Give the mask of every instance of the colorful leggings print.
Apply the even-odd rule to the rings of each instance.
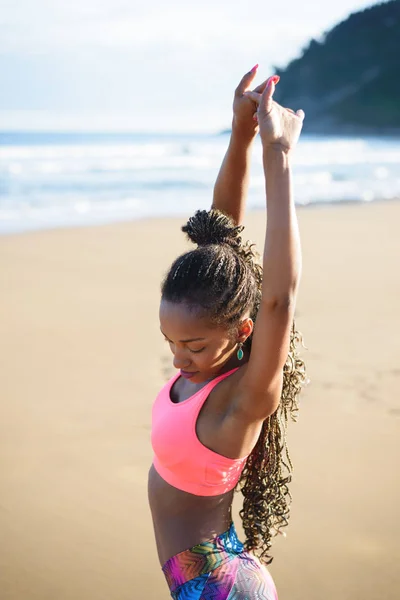
[[[253,556],[244,549],[243,544],[239,541],[233,522],[230,529],[222,534],[208,541],[197,545],[170,558],[162,568],[174,600],[277,600],[278,598],[273,580],[267,569]]]

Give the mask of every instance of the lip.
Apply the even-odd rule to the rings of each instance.
[[[189,372],[182,370],[180,370],[180,372],[181,376],[187,379],[189,379],[193,377],[194,375],[198,373],[199,372]]]

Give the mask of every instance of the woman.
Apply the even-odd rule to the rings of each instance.
[[[293,322],[301,265],[299,237],[291,186],[290,158],[301,131],[304,113],[281,108],[272,98],[278,77],[272,77],[253,91],[247,91],[256,73],[257,66],[244,76],[235,93],[232,134],[229,147],[216,182],[212,210],[197,212],[182,229],[198,247],[175,260],[163,283],[160,316],[161,330],[172,351],[174,367],[180,370],[162,389],[153,405],[152,430],[154,461],[149,474],[149,495],[159,559],[173,598],[177,600],[202,599],[277,598],[274,583],[265,565],[272,538],[287,523],[290,496],[287,488],[291,466],[285,443],[285,427],[289,414],[295,414],[297,397],[304,379],[304,364],[297,358],[295,346],[297,338]],[[240,236],[247,192],[251,146],[258,129],[261,137],[266,186],[268,220],[262,271],[249,244],[243,244]],[[238,539],[230,514],[235,486],[243,492],[244,504],[241,513],[246,539],[244,546]]]

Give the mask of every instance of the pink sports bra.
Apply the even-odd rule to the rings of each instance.
[[[157,396],[152,409],[152,426],[151,439],[154,455],[153,465],[161,477],[169,484],[179,489],[192,494],[202,496],[213,496],[223,494],[234,488],[238,481],[245,464],[247,457],[232,459],[223,456],[205,447],[199,440],[196,433],[196,424],[199,413],[211,390],[221,381],[238,369],[236,368],[214,379],[193,395],[184,401],[177,403],[172,402],[170,394],[173,385],[180,375],[179,373],[170,379]]]

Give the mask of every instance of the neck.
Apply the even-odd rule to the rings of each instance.
[[[243,348],[243,357],[241,361],[237,357],[237,351],[234,351],[233,353],[226,363],[225,363],[218,374],[221,375],[231,370],[242,366],[248,362],[250,354],[247,348]]]

